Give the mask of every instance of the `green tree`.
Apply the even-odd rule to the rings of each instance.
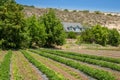
[[[65,12],[69,12],[69,10],[68,9],[64,9]]]
[[[82,42],[85,43],[93,43],[95,40],[93,36],[92,30],[91,29],[87,29],[81,33],[81,37],[79,38],[82,38],[78,40],[83,40],[79,42],[82,43]]]
[[[106,46],[106,45],[108,41],[108,29],[106,27],[102,27],[99,25],[95,25],[97,26],[93,26],[91,30],[92,30],[92,35],[94,36],[92,36],[94,39],[95,43],[100,44],[104,46]]]
[[[55,14],[54,10],[50,9],[48,13],[43,15],[41,18],[41,22],[43,23],[45,28],[46,28],[45,32],[47,33],[46,43],[45,46],[50,47],[50,46],[59,45],[63,45],[65,41],[65,33],[63,27],[63,26],[60,21],[55,15]]]
[[[95,14],[101,14],[101,12],[99,11],[94,11]]]
[[[111,44],[113,46],[118,46],[120,43],[120,36],[119,32],[115,29],[111,29],[113,30],[109,30],[109,44]]]
[[[0,6],[2,6],[8,1],[15,1],[13,0],[0,0]]]
[[[108,44],[114,46],[118,46],[120,43],[120,36],[119,32],[115,29],[113,29],[111,30],[105,27],[99,26],[101,25],[98,25],[94,26],[92,28],[88,29],[81,33],[81,35],[80,39],[77,40],[83,40],[81,41],[77,41],[81,43],[82,42],[89,43],[93,43],[93,42],[97,44],[99,44],[105,46]]]
[[[30,39],[31,37],[30,46],[31,48],[33,44],[37,45],[38,46],[43,46],[44,45],[46,41],[45,42],[46,37],[45,28],[43,24],[39,22],[41,21],[37,18],[36,17],[35,15],[32,16],[27,19],[27,22],[28,28]]]
[[[91,27],[93,28],[88,29],[81,33],[81,38],[83,38],[78,40],[81,40],[82,40],[87,43],[94,43],[99,44],[105,46],[107,45],[109,38],[109,32],[108,28],[104,27],[99,26],[101,25],[97,25],[95,26]],[[81,42],[82,41],[80,41],[80,42]]]
[[[0,47],[2,48],[6,48],[4,49],[9,48],[7,49],[12,48],[18,48],[27,47],[27,46],[29,43],[29,39],[28,35],[25,21],[24,16],[22,12],[23,7],[21,5],[17,4],[16,3],[14,0],[8,0],[2,5],[0,5],[0,34],[1,32],[0,37]]]

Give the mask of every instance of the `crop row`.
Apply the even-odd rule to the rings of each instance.
[[[62,76],[59,76],[58,73],[57,73],[50,69],[46,66],[43,64],[39,62],[31,56],[28,52],[24,51],[21,51],[24,55],[29,61],[30,62],[38,68],[42,73],[46,74],[46,75],[49,79],[50,80],[64,80],[66,79]]]
[[[91,64],[92,64],[104,67],[110,68],[114,70],[120,71],[120,65],[119,65],[115,63],[108,62],[94,59],[82,57],[74,55],[70,55],[66,53],[63,53],[51,51],[44,51],[42,52],[47,52],[51,54],[53,54],[64,57],[72,59],[79,61],[85,62]]]
[[[55,50],[45,49],[39,49],[42,51],[49,51],[50,53],[50,51],[54,52],[67,54],[75,56],[83,57],[88,58],[99,60],[107,61],[107,62],[120,63],[120,59],[118,58],[114,58],[101,56],[92,55],[86,54],[81,54],[73,52],[68,52]]]
[[[12,55],[12,51],[9,51],[5,56],[3,60],[3,62],[1,62],[0,69],[0,80],[10,80],[10,73],[9,75],[10,71],[10,64],[11,60],[10,60]]]
[[[90,76],[95,78],[99,80],[115,80],[115,77],[108,72],[103,70],[97,69],[95,69],[91,67],[81,64],[80,63],[73,60],[66,59],[59,56],[47,53],[34,50],[29,50],[40,55],[51,59],[59,62],[68,65],[66,66],[70,66],[83,72],[86,74],[90,75]]]

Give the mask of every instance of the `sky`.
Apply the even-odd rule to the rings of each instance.
[[[85,10],[96,11],[111,12],[120,12],[120,0],[16,0],[17,3],[25,5],[34,5],[35,7],[44,8],[56,8],[63,9],[78,10]]]

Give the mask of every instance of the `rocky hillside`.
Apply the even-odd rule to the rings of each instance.
[[[119,30],[120,32],[120,16],[115,14],[116,15],[106,13],[98,12],[99,11],[94,12],[84,11],[80,11],[72,10],[74,11],[65,10],[61,10],[55,9],[56,15],[59,17],[62,22],[77,22],[82,24],[83,25],[87,25],[91,26],[92,25],[100,24],[109,28],[115,28]],[[42,8],[38,8],[30,7],[25,6],[23,12],[24,10],[25,15],[28,17],[34,14],[38,16],[40,16],[47,12],[49,9]]]

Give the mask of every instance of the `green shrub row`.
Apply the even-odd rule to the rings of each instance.
[[[47,53],[34,50],[29,50],[32,52],[34,52],[40,55],[51,59],[56,61],[67,65],[68,66],[70,66],[81,71],[90,76],[97,79],[98,80],[115,80],[115,77],[108,72],[103,70],[97,69],[95,69],[91,67],[81,64],[80,63],[73,60],[66,59],[59,56]]]
[[[12,55],[12,51],[9,51],[5,56],[3,61],[0,66],[0,80],[10,80],[10,64],[11,60],[10,60]]]
[[[88,58],[99,60],[107,61],[107,62],[120,63],[120,59],[118,58],[113,58],[101,56],[92,55],[86,54],[81,54],[73,52],[67,52],[55,50],[41,49],[39,50],[44,51],[50,51],[60,53],[67,54],[75,56],[83,57]]]
[[[44,51],[46,52],[60,56],[72,59],[84,62],[96,65],[104,67],[110,68],[114,70],[120,71],[120,65],[114,63],[103,61],[93,59],[82,57],[81,57],[74,55],[70,55],[66,53],[65,54],[63,53],[56,52],[52,51],[54,52],[50,51]]]
[[[48,68],[48,67],[34,59],[29,53],[25,51],[21,51],[24,55],[29,61],[30,62],[38,68],[42,73],[46,74],[46,75],[49,79],[50,80],[65,80],[64,77],[60,76],[59,75],[59,74]]]

